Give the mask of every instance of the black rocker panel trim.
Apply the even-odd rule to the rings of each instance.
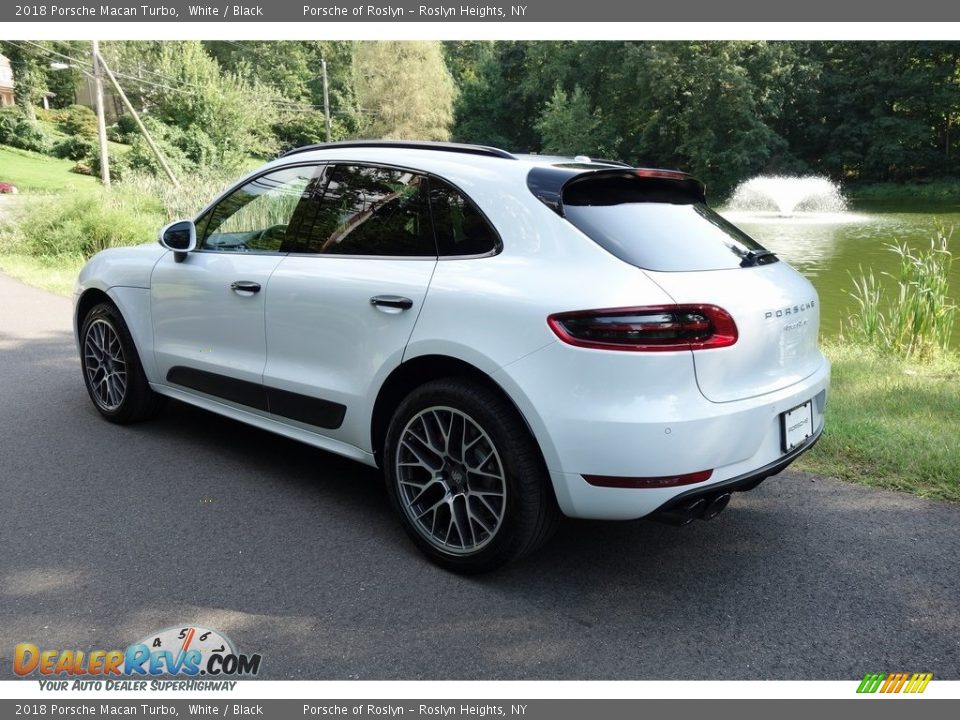
[[[341,427],[347,406],[329,401],[262,385],[258,383],[238,379],[207,371],[181,366],[173,366],[167,373],[166,381],[232,402],[289,419],[326,429],[335,429]]]
[[[335,429],[341,427],[346,411],[346,406],[338,403],[270,387],[265,387],[271,413],[307,424],[326,429]]]
[[[219,374],[182,366],[173,366],[167,373],[167,382],[183,386],[239,404],[263,411],[268,412],[269,408],[266,394],[262,384],[251,382],[229,377]]]

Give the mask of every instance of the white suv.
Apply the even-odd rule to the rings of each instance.
[[[295,150],[245,177],[195,218],[168,224],[156,244],[107,250],[87,263],[77,284],[75,323],[86,386],[99,413],[117,423],[149,417],[165,395],[383,469],[390,498],[411,538],[433,561],[462,572],[481,572],[529,552],[547,539],[560,516],[629,520],[653,514],[680,524],[720,513],[734,491],[751,489],[811,447],[822,433],[830,366],[818,349],[818,299],[809,281],[706,206],[703,185],[682,172],[633,168],[613,162],[514,155],[488,147],[412,142],[371,141],[338,143]]]

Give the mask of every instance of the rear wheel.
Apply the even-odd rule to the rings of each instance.
[[[440,565],[459,572],[472,573],[487,571],[532,551],[549,538],[557,524],[559,513],[540,454],[527,428],[512,407],[494,391],[466,379],[454,378],[433,381],[413,391],[399,406],[388,428],[384,453],[384,464],[389,496],[409,535],[422,551]]]
[[[109,303],[102,303],[93,307],[85,317],[81,331],[81,362],[86,387],[92,401],[101,415],[112,422],[124,424],[146,419],[154,415],[162,403],[162,398],[150,389],[128,328],[116,307]]]

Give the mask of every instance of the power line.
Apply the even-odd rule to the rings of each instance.
[[[114,70],[115,75],[140,84],[186,95],[201,96],[206,92],[200,86],[187,84],[199,90],[197,91],[156,82],[132,75],[118,70]],[[322,109],[323,106],[283,99],[264,99],[264,102],[274,106],[279,111],[291,113]],[[51,56],[59,57],[68,60],[79,69],[92,72],[92,65],[69,55],[47,48],[37,43],[27,40],[21,41],[30,45]],[[178,82],[176,80],[157,72],[144,68],[148,73],[172,82]],[[349,115],[348,111],[333,111],[330,115]],[[17,41],[9,41],[13,45],[24,49]],[[380,114],[373,111],[360,110],[368,114]],[[222,41],[232,44],[237,45],[230,41]],[[244,48],[244,52],[251,52]]]

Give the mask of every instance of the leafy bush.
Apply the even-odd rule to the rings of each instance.
[[[3,108],[0,112],[0,143],[22,149],[45,153],[50,152],[50,139],[37,124],[30,122],[21,112],[18,108]]]
[[[0,107],[0,144],[9,144],[8,138],[12,136],[15,130],[17,124],[22,115],[18,107],[9,106],[7,107]]]
[[[125,157],[127,166],[132,169],[149,172],[155,174],[162,174],[163,170],[156,157],[144,138],[138,137],[132,141],[129,152]],[[164,140],[154,137],[154,141],[160,150],[164,157],[175,173],[179,171],[186,159],[182,151]]]
[[[97,121],[95,112],[86,106],[78,105],[72,105],[58,112],[58,117],[63,118],[58,121],[59,129],[68,135],[94,139],[97,135]]]
[[[73,135],[63,140],[53,146],[52,152],[56,157],[74,160],[81,160],[95,153],[97,149],[95,142],[87,138]]]
[[[111,178],[114,181],[121,180],[130,167],[128,155],[108,151],[108,159]],[[93,151],[89,156],[81,161],[78,166],[81,164],[90,168],[90,174],[99,177],[101,172],[101,168],[100,157],[98,148],[94,146]]]

